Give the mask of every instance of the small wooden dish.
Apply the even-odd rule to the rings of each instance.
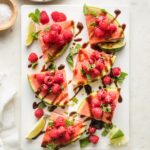
[[[6,4],[10,7],[12,11],[12,15],[9,21],[2,25],[0,25],[0,31],[6,30],[7,29],[13,26],[16,20],[17,14],[17,9],[16,4],[12,1],[14,0],[0,0],[0,3],[2,3]]]

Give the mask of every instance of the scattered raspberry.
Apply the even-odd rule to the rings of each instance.
[[[70,125],[67,129],[67,132],[70,133],[68,134],[72,136],[75,132],[75,129],[71,126]]]
[[[40,87],[42,87],[42,91],[47,92],[49,89],[48,85],[44,84]]]
[[[54,80],[52,76],[45,76],[44,79],[44,83],[47,85],[51,86],[52,85]]]
[[[102,114],[102,109],[101,111],[100,107],[95,107],[97,108],[92,108],[92,113],[95,119],[100,119],[100,118]]]
[[[98,69],[94,68],[95,69],[91,69],[90,72],[90,76],[94,77],[93,78],[97,77],[100,73]]]
[[[115,100],[117,96],[115,92],[114,91],[110,91],[109,94],[113,102]]]
[[[103,37],[105,34],[106,33],[99,28],[95,27],[94,31],[94,35],[99,38],[99,37]]]
[[[61,33],[62,29],[61,25],[57,24],[52,24],[51,26],[51,30],[56,31],[59,35]]]
[[[63,34],[59,34],[58,37],[57,44],[59,47],[64,46],[66,42],[64,38]]]
[[[65,14],[61,12],[55,11],[51,13],[51,15],[52,19],[56,22],[62,22],[67,20],[67,18]]]
[[[49,23],[49,17],[46,11],[42,11],[40,14],[40,22],[43,24],[45,24]]]
[[[38,82],[42,84],[43,82],[44,84],[44,80],[45,76],[44,74],[38,74],[37,73],[36,78],[38,81]]]
[[[99,59],[96,64],[96,70],[97,68],[100,72],[101,71],[105,69],[105,66],[102,60],[100,59]]]
[[[116,68],[113,68],[111,72],[112,76],[116,77],[120,76],[121,72],[121,69],[118,67],[114,67]]]
[[[99,102],[101,101],[96,98],[92,98],[91,100],[91,104],[93,108],[96,107],[100,107],[101,102]]]
[[[55,74],[54,78],[54,82],[60,84],[64,82],[64,79],[63,74],[59,73],[58,73],[56,74]]]
[[[103,84],[108,85],[110,85],[112,82],[112,80],[110,76],[106,76],[102,79],[103,83]]]
[[[108,29],[111,34],[114,34],[112,33],[116,32],[117,28],[116,25],[112,24],[110,24]]]
[[[95,135],[90,135],[89,137],[89,141],[94,144],[97,144],[99,140],[99,137]]]
[[[43,116],[44,112],[43,109],[40,108],[36,109],[36,110],[34,114],[37,119],[39,119]]]
[[[66,132],[63,138],[64,138],[65,142],[67,142],[71,140],[71,135],[70,137],[69,133]]]
[[[59,137],[61,137],[65,135],[66,131],[65,127],[61,126],[58,128],[58,133]]]
[[[58,40],[58,33],[55,31],[51,30],[49,33],[49,42],[55,44]]]
[[[34,63],[38,61],[38,57],[36,53],[33,52],[29,55],[28,60],[32,63]]]
[[[94,134],[96,132],[96,128],[94,127],[89,127],[88,130],[89,135],[90,134]]]
[[[56,94],[56,93],[60,92],[61,88],[59,84],[53,84],[52,89],[52,93]]]
[[[112,101],[112,99],[110,95],[106,95],[105,99],[104,100],[105,103],[111,103]]]
[[[50,40],[50,35],[51,34],[47,33],[43,35],[43,41],[45,44],[49,44]]]
[[[70,42],[71,41],[73,37],[73,33],[68,29],[64,31],[63,34],[64,39],[66,42]]]
[[[59,116],[54,122],[55,127],[65,126],[66,125],[65,120],[63,117]]]
[[[50,133],[50,137],[54,140],[58,138],[59,137],[58,130],[54,128],[53,128]]]
[[[97,95],[99,100],[104,100],[104,99],[106,96],[106,91],[102,89],[101,91],[100,89]]]

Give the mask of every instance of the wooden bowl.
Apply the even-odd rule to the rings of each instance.
[[[16,20],[17,14],[17,9],[16,4],[12,1],[14,0],[0,0],[0,3],[2,3],[6,4],[10,7],[12,11],[12,15],[8,22],[4,23],[5,24],[0,25],[0,31],[6,30],[7,29],[13,26]]]

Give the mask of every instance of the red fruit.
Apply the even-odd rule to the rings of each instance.
[[[67,20],[67,18],[65,14],[57,11],[55,11],[51,13],[51,15],[52,19],[56,22],[62,22]]]
[[[67,142],[71,140],[71,135],[68,135],[70,134],[66,132],[64,136],[65,143],[66,142]]]
[[[71,41],[73,37],[73,33],[68,29],[67,31],[66,29],[63,33],[64,40],[67,42],[70,42]]]
[[[61,33],[62,29],[62,27],[58,24],[52,24],[51,26],[51,30],[56,31],[59,35]]]
[[[99,92],[97,94],[99,100],[103,100],[106,96],[106,91],[102,89],[103,90],[99,90]]]
[[[112,101],[116,99],[116,97],[117,97],[115,92],[111,91],[110,90],[109,94],[112,100]]]
[[[100,118],[102,114],[102,109],[101,111],[100,107],[95,107],[97,108],[92,108],[92,113],[94,118],[96,119],[100,119]]]
[[[96,27],[95,27],[94,31],[94,35],[99,38],[104,36],[105,35],[104,30],[103,32],[100,28]]]
[[[53,84],[54,80],[52,76],[45,76],[44,79],[44,83],[50,86]]]
[[[104,102],[108,104],[112,102],[112,99],[110,95],[106,95],[105,100],[104,98]]]
[[[97,60],[101,59],[100,58],[100,56],[99,52],[95,51],[95,53],[94,51],[90,57],[90,59]]]
[[[58,133],[59,137],[61,137],[65,135],[66,131],[66,129],[62,126],[61,125],[58,129]]]
[[[106,16],[101,16],[98,18],[96,18],[96,24],[99,25],[99,23],[105,20],[106,20]]]
[[[101,22],[99,22],[99,27],[102,31],[106,31],[108,29],[109,25],[107,21],[108,20],[104,20]]]
[[[47,44],[50,42],[49,38],[50,40],[49,35],[49,33],[47,33],[43,35],[43,41],[46,45]]]
[[[93,59],[89,59],[89,63],[92,64],[94,64],[95,61]]]
[[[87,66],[84,64],[82,64],[82,68],[85,73],[89,72],[88,71]]]
[[[75,132],[75,129],[71,126],[67,128],[67,131],[71,137]]]
[[[40,14],[40,22],[43,24],[47,24],[49,21],[49,17],[46,11],[42,11]]]
[[[58,33],[57,32],[52,30],[52,31],[49,32],[49,42],[55,44],[58,40]]]
[[[111,104],[111,110],[114,111],[116,107],[116,104]]]
[[[97,144],[99,140],[99,137],[95,135],[90,135],[89,137],[89,141],[94,144]]]
[[[65,126],[66,125],[65,120],[63,117],[59,116],[54,122],[55,127]]]
[[[37,61],[38,61],[38,57],[36,53],[33,52],[29,55],[28,60],[32,63],[33,63]]]
[[[43,116],[44,112],[43,109],[40,108],[36,109],[36,110],[34,114],[37,119],[39,119]]]
[[[42,86],[42,91],[47,92],[48,92],[49,89],[48,85],[44,84]]]
[[[54,78],[54,82],[60,84],[64,82],[64,79],[63,74],[59,73],[58,73],[56,74],[55,74]]]
[[[89,135],[90,134],[94,134],[96,132],[96,128],[94,127],[89,127],[88,130]]]
[[[90,70],[90,74],[93,78],[97,77],[100,73],[98,69],[95,68]]]
[[[116,25],[112,24],[110,24],[109,27],[109,31],[112,35],[115,31],[116,33],[117,28]]]
[[[59,137],[58,130],[55,128],[53,128],[50,133],[50,137],[53,139],[57,139]]]
[[[96,69],[98,69],[100,71],[104,70],[105,66],[102,60],[98,60],[96,64]]]
[[[101,104],[99,100],[96,98],[92,98],[91,100],[91,104],[93,108],[96,107],[100,107],[100,103]]]
[[[61,47],[62,46],[64,46],[66,42],[64,38],[63,34],[59,34],[58,37],[57,41],[57,45]]]
[[[103,81],[103,84],[108,85],[110,85],[112,81],[111,77],[109,76],[105,76],[102,81]]]
[[[37,73],[36,78],[38,81],[38,82],[42,84],[43,82],[44,84],[44,80],[45,76],[44,74],[38,74]]]
[[[112,76],[116,77],[120,76],[121,72],[121,69],[118,67],[114,67],[116,68],[113,68],[111,72],[112,74]]]
[[[56,94],[56,93],[60,92],[61,88],[59,84],[53,84],[52,89],[52,93]]]

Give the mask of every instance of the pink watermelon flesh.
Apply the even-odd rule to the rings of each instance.
[[[41,99],[46,102],[53,105],[58,105],[63,106],[67,104],[69,100],[68,94],[68,90],[65,71],[64,69],[62,70],[58,70],[55,72],[59,72],[63,74],[65,81],[64,80],[63,85],[64,89],[58,94],[49,93],[47,96],[47,92],[41,91],[38,96],[39,99]],[[28,75],[28,79],[31,87],[34,92],[36,93],[41,86],[41,84],[37,81],[36,76],[38,74],[30,74],[32,75]],[[42,72],[39,74],[45,74],[49,72],[50,71],[45,71],[47,72]]]
[[[43,42],[43,35],[47,32],[49,32],[44,30],[49,26],[51,25],[46,25],[44,26],[39,26],[38,29],[40,31],[39,35],[39,39],[41,46],[41,47],[43,54],[44,59],[46,63],[54,60],[58,57],[63,54],[63,53],[68,47],[69,43],[68,43],[62,47],[61,48],[56,45],[52,45],[46,44]],[[70,29],[73,33],[74,29],[74,22],[72,21],[67,21],[63,22],[55,23],[61,25],[62,29],[62,32],[67,29]]]
[[[96,97],[96,93],[89,95],[80,105],[77,111],[78,114],[83,115],[87,117],[90,117],[95,119],[92,114],[91,110],[92,108],[90,102],[91,99],[95,97]],[[107,123],[111,123],[112,121],[112,119],[114,114],[115,108],[113,111],[109,112],[103,112],[101,117],[98,119],[95,120],[100,120]],[[116,98],[113,102],[113,104],[117,105],[120,94],[119,90],[115,89],[110,89],[106,90],[107,92],[108,93],[112,91],[114,91],[116,94]]]

